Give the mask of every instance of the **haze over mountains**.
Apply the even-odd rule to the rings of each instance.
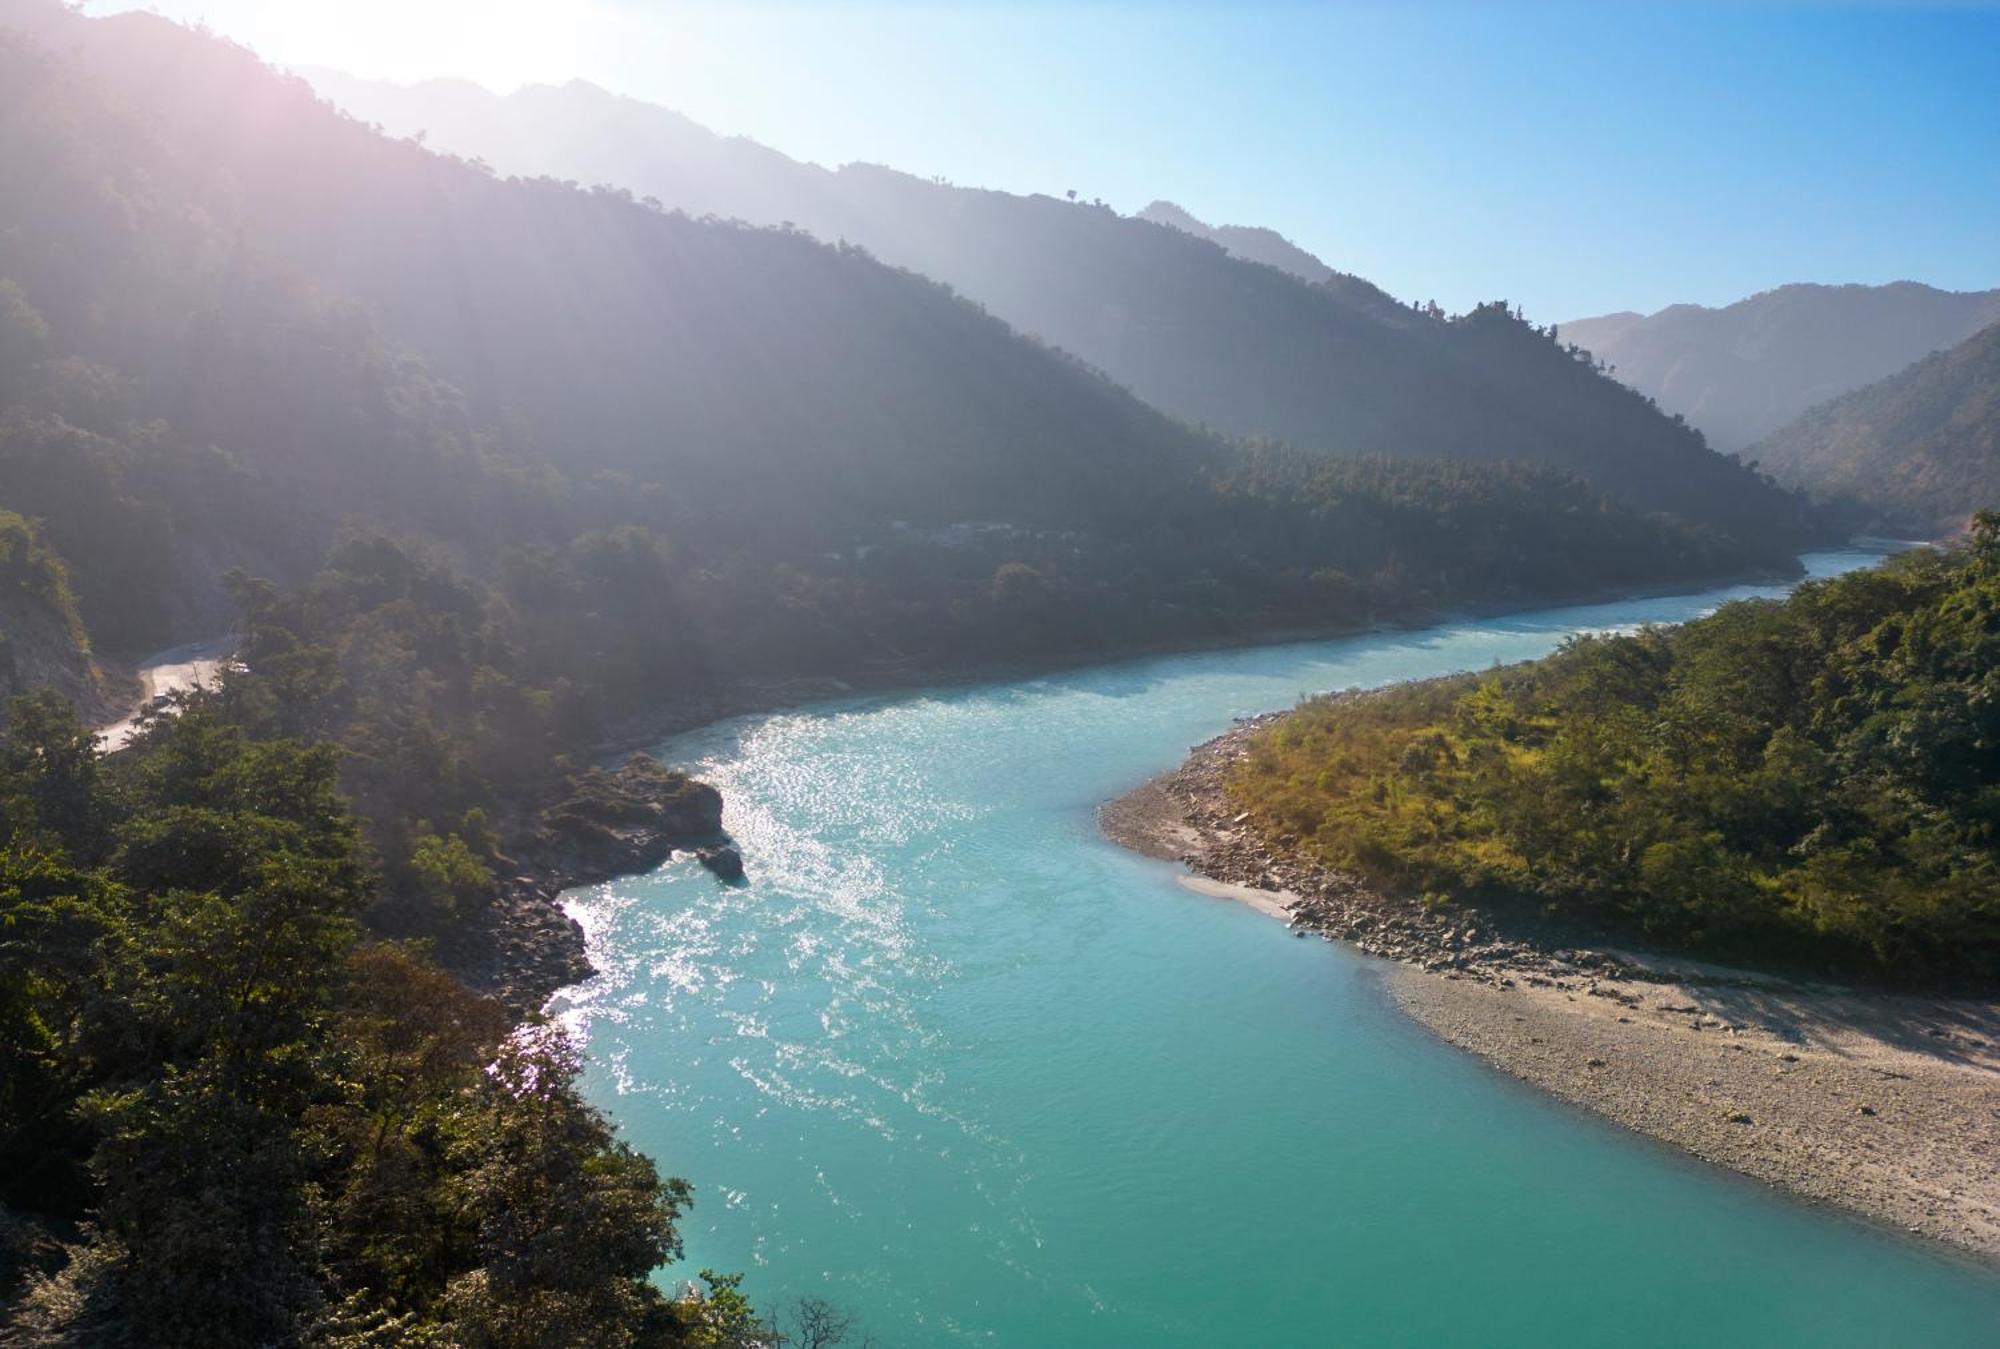
[[[1780,287],[1718,309],[1683,303],[1646,316],[1627,312],[1569,321],[1558,326],[1563,339],[1579,344],[1613,367],[1617,378],[1656,399],[1664,410],[1683,415],[1720,451],[1735,452],[1772,433],[1814,405],[1893,374],[1933,352],[1951,347],[2000,319],[2000,290],[1955,293],[1908,281],[1879,286],[1794,284]]]
[[[1780,479],[1824,497],[1847,497],[1866,503],[1888,527],[1925,534],[1960,528],[1974,511],[2000,499],[2000,323],[1995,323],[1948,350],[1934,353],[1889,378],[1823,403],[1758,443],[1751,451]]]
[[[497,96],[458,81],[398,87],[315,73],[319,88],[360,118],[508,171],[614,184],[694,215],[715,214],[762,224],[792,223],[824,239],[858,243],[886,261],[944,282],[1016,327],[1076,354],[1163,411],[1235,435],[1276,437],[1303,450],[1536,461],[1568,469],[1641,509],[1667,511],[1737,532],[1791,527],[1792,508],[1741,467],[1707,450],[1698,437],[1497,304],[1455,320],[1407,306],[1361,279],[1335,273],[1319,284],[1232,253],[1250,245],[1234,234],[1227,249],[1176,224],[1122,216],[1099,204],[954,187],[867,164],[832,171],[790,160],[761,145],[712,135],[680,115],[578,83]]]
[[[1275,231],[1265,227],[1231,225],[1211,226],[1173,202],[1157,199],[1137,214],[1137,218],[1172,227],[1216,243],[1235,256],[1279,268],[1310,284],[1326,284],[1341,275],[1316,256]]]
[[[296,583],[354,526],[424,541],[454,567],[502,582],[510,622],[564,620],[518,642],[558,667],[589,658],[622,698],[807,674],[1079,655],[1368,618],[1422,604],[1783,566],[1806,525],[1796,505],[1497,309],[1452,324],[1390,306],[1393,324],[1182,232],[1063,202],[953,193],[880,171],[882,182],[1005,234],[1019,215],[1056,220],[1081,261],[1111,258],[1132,238],[1153,247],[1117,278],[1134,293],[1191,281],[1276,304],[1348,343],[1358,365],[1448,411],[1431,429],[1496,427],[1468,447],[1482,456],[1553,443],[1545,462],[1600,467],[1639,504],[1619,506],[1577,480],[1523,467],[1302,461],[1244,450],[1164,414],[930,281],[804,234],[668,215],[618,191],[505,179],[346,118],[238,48],[143,15],[87,21],[50,2],[5,0],[0,18],[27,31],[0,44],[0,172],[23,189],[0,197],[0,266],[12,363],[0,436],[0,505],[33,520],[69,568],[83,617],[100,647],[128,653],[220,631],[235,610],[219,579],[230,566]],[[1174,300],[1193,363],[1222,340],[1199,323],[1206,304]],[[1498,397],[1526,367],[1561,405]],[[1696,521],[1639,517],[1678,501]],[[939,248],[979,252],[951,234]]]
[[[1574,343],[1725,453],[1745,451],[1822,401],[1884,378],[2000,319],[2000,290],[1958,293],[1909,282],[1883,286],[1787,285],[1719,309],[1677,304],[1650,317],[1626,312],[1562,324],[1552,344],[1495,305],[1456,322],[1412,308],[1266,228],[1210,225],[1171,201],[1156,201],[1131,218],[1092,203],[963,188],[869,164],[826,170],[741,138],[722,138],[673,111],[611,94],[586,82],[526,88],[504,97],[459,80],[400,86],[312,70],[314,87],[359,118],[514,172],[624,185],[684,212],[798,226],[824,239],[856,242],[887,261],[944,281],[1012,324],[1077,354],[1161,409],[1235,435],[1271,435],[1307,450],[1531,459],[1576,471],[1629,502],[1740,530],[1785,513],[1760,486],[1562,350]],[[1928,483],[1928,504],[1876,474],[1823,474],[1793,436],[1768,466],[1825,498],[1884,492],[1861,502],[1883,522],[1929,528],[1948,496],[1975,483],[1929,461],[1900,471]]]

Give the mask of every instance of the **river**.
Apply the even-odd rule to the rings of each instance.
[[[696,1185],[679,1279],[704,1265],[743,1272],[760,1302],[819,1295],[855,1313],[880,1345],[1992,1345],[2000,1342],[2000,1277],[1718,1172],[1550,1101],[1432,1038],[1392,1008],[1374,962],[1174,884],[1175,868],[1122,853],[1096,834],[1093,810],[1243,715],[1288,705],[1303,693],[1440,674],[1540,656],[1573,632],[1689,619],[1725,599],[1780,591],[1738,589],[1557,609],[1319,642],[1159,658],[1007,683],[903,693],[717,723],[661,747],[720,786],[751,882],[730,890],[690,863],[570,895],[601,975],[557,996],[552,1008],[588,1042],[587,1089],[632,1143]],[[1860,549],[1809,556],[1816,576],[1874,561]]]

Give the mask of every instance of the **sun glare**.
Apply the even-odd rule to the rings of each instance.
[[[501,91],[529,82],[560,82],[589,67],[591,51],[619,21],[596,3],[552,0],[288,0],[284,4],[248,3],[212,5],[208,10],[213,27],[238,36],[268,59],[281,64],[331,66],[360,76],[408,82],[444,75],[471,79]]]

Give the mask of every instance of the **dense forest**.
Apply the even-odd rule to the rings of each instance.
[[[748,681],[1035,661],[1364,621],[1437,604],[1519,597],[1588,573],[1608,583],[1692,578],[1789,564],[1784,524],[1733,533],[1640,514],[1549,470],[1358,463],[1314,471],[1312,493],[1288,497],[1272,460],[1176,423],[932,284],[798,234],[691,220],[560,183],[507,181],[348,121],[235,47],[143,16],[83,21],[54,6],[11,0],[64,55],[17,34],[0,44],[0,172],[33,188],[0,201],[0,338],[13,354],[0,433],[0,503],[32,520],[68,566],[81,613],[98,647],[121,653],[230,625],[236,608],[218,578],[233,566],[292,585],[310,576],[349,520],[417,541],[529,619],[563,620],[621,649],[573,652],[573,666],[638,671],[652,700]],[[1466,323],[1515,330],[1498,311]]]
[[[416,859],[429,846],[469,846],[516,804],[536,805],[630,714],[760,696],[802,676],[878,680],[1382,621],[1446,604],[1495,603],[1777,566],[1782,547],[1619,507],[1573,477],[1524,465],[1318,458],[1226,443],[1181,426],[927,282],[796,234],[700,222],[551,182],[510,182],[363,128],[229,44],[143,16],[98,21],[15,0],[41,33],[0,35],[0,173],[33,189],[0,199],[1,506],[30,521],[15,532],[44,629],[66,637],[72,696],[90,679],[90,648],[122,653],[235,628],[263,704],[242,714],[256,732],[332,742],[382,875],[384,909],[424,932],[443,920]],[[433,351],[476,391],[435,373]]]
[[[862,163],[829,172],[741,139],[723,139],[672,112],[582,84],[526,89],[504,98],[451,81],[401,88],[314,74],[324,90],[358,116],[515,172],[621,184],[688,213],[801,228],[826,241],[846,241],[953,287],[1017,328],[1076,354],[1162,410],[1233,435],[1271,436],[1315,452],[1528,460],[1576,472],[1619,501],[1737,532],[1796,542],[1808,526],[1792,498],[1743,465],[1709,449],[1699,434],[1503,303],[1457,317],[1399,302],[1362,278],[1335,271],[1317,285],[1240,255],[1242,236],[1218,242],[1088,201],[970,189]]]
[[[1576,639],[1546,660],[1480,674],[1311,701],[1258,735],[1229,789],[1265,835],[1396,891],[1447,903],[1470,901],[1662,947],[1790,967],[1989,986],[2000,973],[2000,516],[1985,512],[1963,548],[1905,554],[1882,568],[1803,585],[1786,601],[1740,602],[1682,628]]]
[[[748,1345],[758,1323],[729,1278],[712,1279],[709,1297],[667,1299],[648,1278],[680,1250],[675,1228],[690,1192],[623,1145],[575,1091],[576,1057],[564,1037],[544,1027],[511,1028],[511,1015],[433,967],[418,949],[370,937],[360,921],[375,897],[367,851],[337,790],[338,754],[328,745],[250,734],[228,697],[201,697],[122,754],[101,760],[88,732],[56,698],[35,695],[15,702],[0,762],[0,1296],[15,1300],[0,1337],[19,1345]]]
[[[1976,505],[2000,499],[2000,320],[1951,348],[1928,356],[1889,378],[1815,407],[1753,448],[1781,478],[1820,497],[1853,499],[1885,526],[1915,532],[1941,532],[1961,528]]]

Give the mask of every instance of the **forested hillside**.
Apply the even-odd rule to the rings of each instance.
[[[714,1299],[669,1301],[647,1279],[679,1250],[676,1226],[690,1193],[623,1145],[575,1089],[576,1054],[546,1028],[511,1032],[508,1012],[431,967],[418,951],[368,938],[360,920],[375,897],[368,855],[336,788],[338,756],[329,746],[249,736],[226,703],[207,697],[108,761],[59,701],[21,698],[0,743],[0,1335],[9,1345],[740,1345],[748,1313],[726,1283]]]
[[[433,423],[407,428],[420,448],[519,419],[518,434],[572,473],[620,472],[675,486],[655,513],[684,527],[845,543],[857,525],[983,518],[1068,526],[1144,515],[1151,481],[1174,478],[1215,447],[947,294],[863,257],[792,235],[703,224],[555,183],[507,183],[334,115],[300,83],[270,74],[240,49],[139,16],[59,25],[85,37],[63,68],[16,51],[8,85],[11,167],[39,191],[10,205],[9,267],[62,344],[104,361],[175,400],[162,409],[183,434],[225,446],[318,434],[326,420],[367,417],[356,384],[402,384],[389,414]],[[374,518],[412,493],[368,473],[380,496],[353,503]],[[247,375],[260,362],[258,389],[216,398],[201,384]],[[324,399],[305,426],[271,378],[296,380],[296,397]],[[288,461],[326,474],[343,456],[294,445]],[[369,366],[369,343],[421,353],[428,377],[383,351]],[[191,347],[175,343],[206,303],[219,309]],[[437,406],[438,392],[427,379],[450,378],[463,404]],[[350,329],[305,339],[293,330],[309,322]],[[265,349],[275,339],[312,347],[279,359]],[[111,281],[123,269],[142,289],[130,296]]]
[[[615,184],[689,212],[800,226],[823,239],[848,241],[955,288],[1013,325],[1076,354],[1167,412],[1234,434],[1269,435],[1313,451],[1524,459],[1573,470],[1627,503],[1773,539],[1800,537],[1797,506],[1737,464],[1708,451],[1699,437],[1498,303],[1456,319],[1399,303],[1362,279],[1337,273],[1317,286],[1178,228],[1120,215],[1099,203],[962,188],[860,163],[833,171],[796,163],[754,143],[718,138],[676,114],[578,83],[499,97],[446,81],[404,89],[315,74],[331,97],[363,118],[514,171]]]
[[[1911,281],[1881,286],[1786,285],[1717,309],[1680,303],[1648,316],[1625,312],[1562,323],[1560,333],[1615,369],[1617,378],[1657,400],[1668,412],[1682,414],[1721,451],[1742,451],[1821,402],[1887,377],[1933,352],[1956,345],[1981,328],[2000,321],[2000,290],[1950,293]]]
[[[2000,321],[1949,350],[1935,353],[1885,380],[1815,407],[1759,444],[1752,450],[1784,481],[1823,497],[1846,497],[1858,501],[1888,528],[1941,533],[1962,527],[1974,508],[2000,499]]]
[[[1309,702],[1259,734],[1229,790],[1266,838],[1359,873],[1377,885],[1440,902],[1476,901],[1580,931],[1764,964],[1990,985],[2000,971],[2000,515],[1986,512],[1964,548],[1908,553],[1879,569],[1806,584],[1785,601],[1740,602],[1685,627],[1571,641],[1559,654],[1524,666]]]
[[[92,712],[108,706],[109,682],[96,665],[88,636],[69,583],[68,569],[41,538],[36,526],[11,511],[0,510],[0,700],[44,686]]]
[[[38,32],[0,47],[0,171],[25,188],[0,202],[0,273],[13,283],[0,323],[18,352],[0,444],[0,503],[41,521],[49,545],[69,563],[83,616],[100,645],[126,651],[226,625],[236,612],[218,577],[234,565],[290,583],[310,574],[347,520],[425,540],[446,567],[501,586],[509,616],[538,622],[551,610],[617,649],[573,653],[594,670],[635,671],[623,705],[759,679],[1042,659],[1360,621],[1433,603],[1526,596],[1542,586],[1687,578],[1788,561],[1781,527],[1733,537],[1637,516],[1550,472],[1355,465],[1318,474],[1313,496],[1288,495],[1271,463],[1178,424],[930,283],[797,234],[691,220],[550,181],[507,181],[348,121],[238,49],[144,16],[84,21],[52,5],[11,3]],[[1528,354],[1555,349],[1498,312],[1464,323]],[[626,530],[608,552],[584,537]]]

